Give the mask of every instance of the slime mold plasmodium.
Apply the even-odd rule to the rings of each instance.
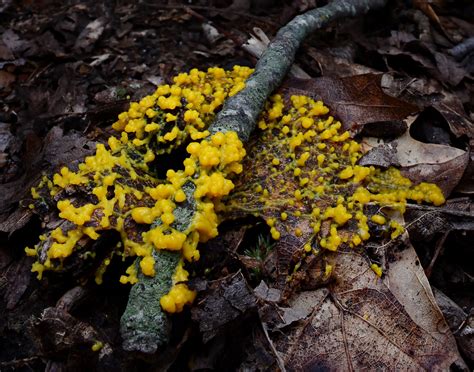
[[[423,183],[414,186],[409,179],[402,176],[399,170],[392,167],[385,170],[358,165],[358,161],[362,155],[359,143],[352,139],[350,133],[342,129],[342,124],[329,115],[329,109],[320,101],[316,101],[306,96],[284,96],[276,94],[267,101],[265,110],[258,122],[259,131],[247,146],[248,154],[242,165],[246,171],[236,180],[236,187],[222,208],[232,215],[253,214],[265,219],[273,239],[278,240],[284,235],[292,234],[306,242],[300,246],[306,255],[317,254],[323,250],[335,251],[343,245],[354,248],[361,245],[371,237],[371,230],[380,229],[387,231],[391,240],[403,233],[404,228],[383,211],[396,209],[403,214],[408,199],[438,205],[446,201],[441,191],[435,184]],[[367,213],[368,205],[377,207],[378,213]],[[372,269],[379,277],[382,270],[375,265]]]
[[[237,66],[230,72],[219,68],[211,68],[204,72],[195,69],[174,77],[174,84],[159,86],[155,93],[131,104],[129,110],[121,114],[112,127],[120,133],[108,139],[108,145],[98,144],[95,155],[87,157],[75,170],[64,167],[50,179],[46,177],[31,192],[38,210],[47,207],[58,210],[63,223],[48,234],[42,235],[39,244],[26,250],[27,254],[38,257],[32,269],[40,279],[45,270],[62,270],[67,259],[76,254],[86,255],[80,249],[82,240],[97,240],[103,230],[115,230],[120,233],[122,241],[116,252],[124,257],[139,256],[139,264],[133,263],[119,281],[133,284],[138,281],[138,271],[147,276],[155,276],[156,250],[180,251],[182,262],[200,259],[197,245],[217,235],[218,218],[214,209],[215,204],[235,187],[230,178],[242,171],[241,161],[246,154],[243,145],[235,132],[209,134],[207,128],[226,98],[235,94],[244,87],[244,82],[252,70],[246,67]],[[172,289],[160,299],[163,309],[169,312],[181,311],[184,304],[191,302],[196,294],[185,285],[188,275],[181,262],[176,266]],[[159,157],[170,152],[184,145],[189,156],[184,160],[182,169],[168,169],[165,179],[157,179],[155,169],[163,159]],[[97,271],[96,282],[100,283],[110,259],[107,258]]]
[[[258,123],[260,130],[253,138],[246,150],[235,131],[211,133],[207,130],[226,99],[241,90],[252,69],[237,66],[230,71],[212,67],[205,72],[195,70],[175,76],[173,84],[159,86],[155,93],[131,104],[129,110],[121,114],[113,127],[119,134],[109,138],[107,145],[99,144],[94,155],[88,157],[74,169],[64,167],[50,179],[46,177],[31,192],[34,201],[30,207],[39,211],[58,210],[62,223],[47,234],[40,236],[40,242],[33,248],[26,248],[27,254],[38,258],[31,268],[40,278],[46,270],[61,271],[70,258],[93,256],[95,252],[87,252],[85,241],[98,239],[104,230],[115,230],[121,235],[121,242],[113,253],[124,257],[139,257],[120,278],[121,283],[136,284],[141,275],[155,277],[159,252],[177,251],[181,258],[175,267],[170,291],[160,297],[161,307],[168,312],[180,312],[184,305],[193,301],[195,293],[186,286],[188,275],[184,263],[199,259],[198,243],[216,237],[219,221],[232,211],[243,211],[264,217],[271,230],[272,237],[278,241],[282,232],[306,236],[307,232],[298,228],[288,232],[289,222],[299,218],[310,221],[311,235],[303,249],[309,253],[316,247],[336,251],[342,243],[357,247],[370,237],[370,224],[387,225],[394,239],[404,228],[381,213],[369,218],[364,212],[364,206],[370,203],[403,209],[407,199],[439,205],[445,201],[442,193],[435,185],[423,183],[414,186],[395,169],[384,170],[356,165],[361,155],[359,145],[328,112],[323,103],[304,96],[292,96],[286,101],[278,93],[269,99]],[[159,179],[156,170],[166,159],[166,155],[184,146],[188,155],[180,169],[168,169],[165,179]],[[99,284],[111,258],[110,254],[97,269],[95,281]],[[266,167],[252,168],[252,162]]]

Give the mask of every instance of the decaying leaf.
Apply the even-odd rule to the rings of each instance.
[[[51,307],[44,310],[34,326],[43,349],[45,353],[57,354],[68,350],[75,345],[85,346],[90,348],[100,337],[95,329],[91,326],[75,318],[67,312],[53,307]]]
[[[429,284],[413,249],[407,241],[399,239],[396,226],[402,226],[395,200],[385,201],[386,192],[400,193],[410,198],[411,183],[406,179],[398,179],[394,168],[384,171],[366,167],[366,177],[355,177],[348,169],[356,170],[358,155],[347,150],[356,143],[340,132],[328,133],[333,121],[324,117],[307,119],[316,104],[301,98],[288,96],[299,91],[289,88],[282,97],[274,97],[268,105],[268,117],[260,117],[259,127],[264,130],[251,141],[244,166],[248,171],[236,180],[236,187],[228,205],[228,212],[235,215],[253,214],[265,219],[275,240],[277,277],[275,281],[258,287],[256,294],[262,302],[259,307],[261,318],[272,333],[272,340],[289,370],[309,370],[319,368],[347,370],[370,366],[390,369],[411,368],[447,368],[460,358],[453,338],[434,300]],[[396,164],[408,167],[415,166],[430,148],[423,147],[418,156],[410,156],[413,144],[399,144],[400,155]],[[370,204],[361,203],[357,195],[363,189],[379,195]],[[364,107],[366,118],[389,118],[379,106],[372,116],[370,107]],[[466,154],[461,150],[446,146],[444,160]],[[369,238],[365,233],[363,219],[369,219]],[[427,181],[423,173],[415,182]],[[386,98],[372,97],[372,101],[381,102]],[[275,110],[277,119],[270,117]],[[285,108],[291,101],[293,108]],[[401,115],[401,110],[390,115]],[[284,122],[290,116],[293,122]]]
[[[411,137],[409,131],[406,131],[404,135],[391,142],[379,145],[380,140],[373,138],[365,138],[363,148],[366,153],[359,163],[362,165],[373,165],[385,167],[392,165],[400,167],[404,175],[416,183],[422,182],[431,182],[437,184],[443,191],[444,195],[449,195],[458,184],[463,175],[469,160],[469,152],[453,147],[439,144],[425,143],[416,140]]]
[[[417,111],[417,107],[409,103],[387,95],[383,92],[380,86],[382,75],[370,74],[362,74],[364,75],[349,76],[344,78],[332,77],[324,77],[304,80],[294,79],[290,80],[285,88],[290,94],[296,94],[307,95],[315,99],[321,100],[330,107],[334,116],[341,120],[345,129],[350,131],[355,134],[359,132],[365,124],[369,123],[402,120],[410,114]]]
[[[36,183],[41,176],[41,168],[47,164],[47,168],[59,167],[65,164],[69,164],[82,158],[86,155],[91,154],[95,146],[95,142],[89,140],[76,132],[65,133],[60,127],[54,127],[48,134],[44,140],[42,148],[34,148],[26,155],[25,162],[25,171],[20,178],[9,183],[3,185],[3,192],[0,196],[1,203],[0,216],[0,231],[11,233],[25,225],[28,221],[31,214],[28,210],[17,208],[14,212],[10,214],[11,210],[16,207],[21,200],[28,202],[30,188]]]
[[[376,74],[378,71],[363,65],[358,64],[340,56],[336,56],[326,51],[322,51],[313,47],[309,47],[307,51],[308,55],[316,61],[321,71],[321,76],[334,76],[339,78],[372,73]]]
[[[245,215],[252,214],[264,218],[271,229],[271,235],[276,241],[276,287],[283,291],[283,300],[300,286],[311,287],[323,284],[330,278],[331,264],[318,256],[323,249],[335,250],[342,244],[357,247],[371,236],[397,236],[400,230],[397,223],[390,220],[388,214],[372,217],[380,212],[382,206],[396,209],[408,197],[429,202],[437,186],[422,184],[414,187],[408,179],[399,177],[398,171],[393,168],[384,171],[355,164],[361,155],[358,143],[350,139],[349,133],[340,131],[341,123],[334,121],[332,116],[326,117],[327,109],[304,96],[290,96],[287,90],[283,97],[275,96],[267,109],[269,117],[260,117],[259,127],[264,130],[252,139],[244,166],[248,171],[236,180],[236,188],[231,196],[226,208],[231,215]],[[365,205],[371,200],[375,202],[372,209]],[[272,119],[271,115],[280,115],[281,119]],[[443,196],[434,203],[442,203]]]
[[[246,296],[256,297],[263,324],[241,317],[219,323],[219,308],[205,307],[215,327],[204,335],[216,333],[204,347],[196,347],[196,334],[193,326],[191,344],[174,343],[160,354],[159,360],[145,361],[121,353],[120,339],[116,336],[117,314],[124,305],[127,289],[118,289],[115,277],[112,291],[99,290],[89,305],[74,310],[73,316],[54,306],[59,292],[66,290],[69,281],[31,281],[21,250],[24,245],[15,236],[31,233],[27,227],[14,236],[14,241],[1,240],[0,267],[0,297],[4,298],[4,306],[14,310],[2,312],[0,369],[75,370],[83,363],[88,369],[126,370],[135,368],[218,368],[212,362],[221,359],[229,363],[226,353],[229,339],[246,349],[239,370],[265,370],[275,365],[265,328],[291,370],[305,365],[314,369],[374,369],[378,367],[401,370],[426,366],[427,369],[448,368],[454,357],[449,331],[443,336],[446,324],[442,321],[438,324],[441,332],[432,331],[433,322],[439,319],[415,256],[398,240],[389,244],[386,231],[375,225],[374,239],[368,242],[366,250],[347,250],[336,254],[325,251],[303,259],[307,233],[313,231],[305,212],[288,204],[290,199],[284,195],[276,199],[285,210],[302,211],[302,220],[287,218],[289,231],[282,232],[281,241],[264,262],[264,282],[252,292],[238,274],[239,288]],[[1,176],[4,183],[0,194],[0,231],[10,234],[24,226],[31,216],[30,210],[17,207],[38,174],[86,156],[95,147],[90,137],[97,121],[87,121],[96,104],[131,97],[133,101],[152,91],[153,87],[175,72],[210,64],[229,65],[242,60],[241,52],[227,38],[248,33],[257,24],[270,35],[276,30],[272,25],[320,3],[313,0],[283,2],[233,1],[233,8],[214,11],[212,7],[194,7],[202,16],[199,20],[172,2],[158,11],[150,3],[122,4],[108,1],[113,11],[104,13],[102,3],[55,6],[58,4],[4,1],[4,32],[0,35],[0,83],[12,89],[1,96],[0,122],[4,113],[16,112],[19,119],[11,126],[15,144],[0,152]],[[464,44],[473,30],[462,9],[471,7],[468,1],[430,1],[428,7],[444,4],[439,20],[433,20],[459,44],[456,48],[430,27],[428,18],[418,11],[411,11],[412,2],[399,2],[392,16],[377,14],[379,23],[369,17],[363,33],[359,22],[339,23],[322,37],[308,41],[298,58],[310,72],[321,72],[325,76],[347,77],[351,80],[353,75],[386,70],[397,84],[388,94],[422,108],[430,107],[444,117],[454,136],[471,139],[471,148],[474,148],[472,118],[473,48],[446,56]],[[444,207],[408,204],[405,216],[410,237],[420,241],[434,240],[450,230],[467,241],[472,237],[474,209],[469,201],[450,203]],[[339,111],[353,121],[350,128],[355,133],[373,126],[378,132],[371,135],[382,138],[398,136],[393,123],[405,129],[404,115],[378,118],[370,104],[351,94],[343,96],[332,109],[338,119]],[[199,263],[214,280],[233,272],[241,259],[243,266],[252,267],[239,246],[244,234],[221,240],[221,236],[202,249]],[[472,316],[451,326],[463,355],[472,361]],[[249,168],[246,181],[256,169],[260,179],[290,183],[288,195],[293,198],[299,179],[276,177],[259,169],[269,167],[271,156]],[[229,289],[231,279],[212,281],[195,305],[219,303],[219,294]],[[429,279],[444,275],[451,286],[455,282],[468,292],[473,278],[448,264]],[[204,38],[200,25],[204,17],[210,17],[219,30],[226,29],[213,49],[200,43]],[[45,346],[43,352],[36,349],[26,327],[27,319],[40,317],[38,325]],[[471,172],[467,171],[455,192],[474,193],[474,153],[471,151]],[[65,133],[54,129],[45,142],[27,135],[31,128],[40,129],[43,135],[49,128],[64,124]],[[90,350],[95,338],[108,333],[111,347],[106,344],[98,353]],[[450,316],[465,316],[452,303],[441,305],[449,324]],[[243,337],[233,330],[223,336],[235,324],[240,330],[243,324],[254,329]],[[226,22],[219,14],[239,10],[237,22]],[[383,267],[383,279],[378,279],[370,269],[370,261]],[[332,52],[346,47],[346,40],[353,54],[347,58]],[[81,131],[87,127],[88,139],[66,131],[72,126]],[[442,164],[445,169],[463,165],[459,157]],[[431,321],[421,326],[414,321],[425,311]],[[434,174],[439,166],[422,162],[417,165]],[[229,300],[223,317],[237,313]],[[323,100],[335,80],[320,89]],[[102,124],[117,116],[115,113],[102,115]],[[93,363],[109,353],[110,363]],[[57,219],[48,219],[47,229],[56,227]],[[329,224],[321,224],[322,235],[329,234]],[[432,364],[420,353],[432,351]],[[263,208],[244,210],[244,214],[259,213]],[[344,226],[348,237],[357,225]],[[279,284],[269,272],[277,267]],[[427,343],[421,346],[412,341],[418,337]],[[79,261],[76,264],[87,270],[88,262]],[[444,21],[449,20],[455,24],[449,31]],[[456,180],[461,169],[450,169]],[[304,235],[296,238],[295,231],[298,227]],[[396,335],[406,335],[398,345]],[[329,42],[329,47],[322,49],[320,45]],[[447,347],[439,350],[444,339]],[[378,213],[377,207],[366,213]],[[363,48],[360,39],[367,38]],[[27,142],[21,143],[26,132]]]
[[[105,17],[100,17],[89,23],[83,30],[78,37],[75,44],[74,48],[78,50],[89,50],[93,45],[101,36],[104,31],[108,21]]]
[[[460,349],[470,360],[474,360],[474,316],[471,314],[467,314],[452,300],[442,292],[433,287],[434,295],[438,305],[445,316],[446,320],[452,331]]]
[[[362,368],[398,370],[409,369],[447,369],[453,363],[460,359],[455,342],[444,319],[435,302],[420,266],[416,267],[416,255],[411,247],[404,247],[402,253],[403,259],[391,263],[387,270],[387,275],[382,281],[368,268],[365,259],[352,251],[343,251],[331,254],[335,256],[334,282],[327,289],[299,293],[291,302],[293,309],[309,309],[310,314],[296,325],[285,329],[285,333],[273,332],[272,338],[288,370],[311,370],[323,368],[333,370],[357,370]]]
[[[428,206],[409,204],[407,206],[407,220],[411,221],[407,227],[411,238],[420,241],[426,240],[432,238],[435,234],[446,233],[452,231],[474,231],[474,224],[473,209],[469,201],[461,201],[454,199],[449,201],[445,206],[435,208]]]
[[[192,318],[199,324],[199,328],[203,336],[203,341],[206,342],[214,337],[232,322],[239,318],[248,316],[255,308],[256,303],[255,298],[251,291],[248,287],[242,274],[237,273],[210,284],[206,292],[204,299],[195,306],[192,311]]]

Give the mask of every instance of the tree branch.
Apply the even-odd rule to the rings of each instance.
[[[258,117],[266,100],[274,90],[278,88],[293,63],[297,50],[306,37],[311,33],[340,18],[364,14],[370,10],[384,6],[387,0],[336,0],[325,6],[314,9],[296,17],[280,30],[258,62],[254,72],[246,82],[245,88],[233,97],[227,99],[222,110],[217,116],[216,120],[209,128],[211,133],[230,131],[236,131],[243,142],[247,141],[254,128]]]
[[[236,131],[243,143],[248,140],[266,100],[274,90],[278,88],[293,63],[297,50],[307,35],[323,27],[334,20],[344,17],[361,15],[372,9],[384,6],[387,0],[335,0],[326,6],[309,11],[296,17],[280,30],[257,64],[254,72],[246,82],[245,88],[233,97],[227,99],[223,108],[209,128],[210,133]],[[125,349],[140,351],[146,353],[154,353],[156,349],[167,341],[169,328],[167,317],[160,308],[159,299],[171,287],[170,277],[164,279],[162,274],[151,278],[141,277],[139,283],[133,286],[127,308],[122,319],[122,335]],[[193,217],[193,213],[177,213],[175,223],[179,226],[188,226]],[[156,260],[155,272],[159,273],[164,267],[160,260]],[[170,253],[170,257],[178,258],[178,253]],[[174,274],[172,270],[165,270],[170,275]],[[149,306],[152,302],[157,306]]]

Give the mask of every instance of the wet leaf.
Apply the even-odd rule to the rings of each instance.
[[[443,53],[436,52],[434,55],[437,67],[441,75],[441,79],[448,82],[454,86],[458,85],[466,76],[466,70],[458,66],[456,62],[450,57]]]
[[[289,370],[308,370],[325,367],[338,370],[358,369],[368,365],[389,369],[405,366],[416,368],[447,368],[454,362],[460,360],[454,340],[435,302],[427,279],[409,242],[392,236],[382,226],[370,225],[370,239],[359,245],[353,243],[357,234],[361,233],[361,225],[353,217],[362,213],[370,218],[380,212],[391,227],[394,222],[404,225],[391,203],[345,204],[354,200],[354,190],[362,188],[368,190],[381,190],[375,179],[386,179],[391,190],[398,188],[381,170],[374,179],[352,180],[340,172],[353,160],[347,160],[345,151],[354,143],[348,139],[338,143],[340,132],[329,140],[324,134],[324,115],[306,123],[296,112],[305,116],[312,106],[295,108],[283,109],[280,116],[292,118],[285,125],[264,116],[260,117],[259,127],[264,130],[254,137],[249,145],[244,167],[248,171],[235,181],[236,189],[231,197],[230,212],[239,215],[251,214],[264,218],[276,240],[274,249],[276,256],[276,280],[266,285],[261,284],[256,290],[259,300],[259,313],[265,325],[272,333],[271,338]],[[392,154],[388,158],[389,163],[413,169],[422,161],[430,163],[432,154],[438,155],[433,164],[444,163],[465,155],[465,151],[446,146],[445,152],[440,153],[438,145],[420,143],[420,152],[413,154],[413,143],[403,139],[393,151],[397,155],[395,163]],[[396,100],[398,109],[382,104],[364,107],[366,118],[402,115],[401,101]],[[342,223],[325,215],[336,206],[347,208],[351,215]],[[301,91],[290,88],[284,91],[282,102],[297,102],[297,98],[288,97]],[[342,243],[332,247],[326,243],[336,234]],[[345,109],[346,116],[351,117],[351,104]],[[421,173],[416,182],[427,176]],[[426,146],[437,146],[438,152]],[[355,115],[362,115],[357,107]],[[299,143],[295,138],[306,138]],[[323,162],[316,161],[322,155]],[[334,107],[342,105],[340,100]]]
[[[371,165],[386,167],[392,165],[400,167],[403,174],[415,183],[426,182],[436,183],[443,191],[446,196],[457,186],[465,171],[469,158],[469,153],[463,150],[453,147],[444,145],[429,143],[424,143],[413,139],[407,131],[404,135],[397,139],[386,144],[378,145],[377,141],[373,139],[366,139],[364,142],[366,153],[359,163],[366,166]]]
[[[94,43],[98,41],[104,31],[108,21],[105,17],[100,17],[89,23],[83,30],[78,37],[75,44],[74,48],[78,50],[90,50]]]
[[[368,74],[363,74],[344,78],[330,77],[324,77],[307,80],[290,80],[284,88],[289,94],[294,94],[307,95],[317,100],[321,100],[331,108],[332,114],[338,118],[342,122],[345,129],[349,130],[353,133],[358,133],[366,123],[400,120],[405,118],[410,114],[417,111],[417,107],[409,103],[387,95],[383,92],[380,86],[382,75]]]
[[[474,231],[474,218],[472,205],[470,201],[449,200],[445,206],[435,208],[428,206],[409,204],[408,203],[406,217],[409,222],[407,229],[412,239],[417,240],[430,240],[435,234],[446,233],[453,230],[464,231]]]
[[[6,47],[13,55],[17,56],[30,47],[30,43],[26,40],[22,40],[19,35],[9,28],[8,30],[4,31],[2,35],[2,39],[3,43]],[[11,55],[7,51],[7,56]]]
[[[470,360],[474,360],[474,317],[465,313],[456,303],[442,292],[434,288],[433,290],[437,303],[444,315],[455,337],[461,352],[465,354]]]
[[[307,52],[318,64],[320,68],[322,76],[333,76],[340,78],[371,73],[379,73],[375,70],[366,66],[355,63],[345,58],[333,55],[328,52],[319,50],[315,48],[309,47]]]
[[[6,91],[10,91],[11,89],[10,90],[11,85],[15,82],[16,78],[13,74],[7,71],[1,70],[0,71],[0,89]]]
[[[202,293],[203,297],[192,310],[192,314],[193,320],[197,322],[205,343],[214,337],[238,318],[248,316],[249,312],[255,309],[256,302],[253,294],[248,287],[242,273],[238,273],[211,283],[205,293]]]
[[[90,325],[77,319],[65,311],[54,307],[50,307],[45,309],[42,313],[40,318],[35,322],[34,328],[40,341],[44,354],[57,355],[71,350],[71,348],[85,347],[90,350],[90,348],[100,337],[96,330]]]
[[[10,233],[24,226],[28,221],[31,216],[30,211],[17,207],[22,199],[26,205],[32,201],[30,194],[30,188],[37,183],[41,175],[43,168],[48,169],[56,169],[66,164],[70,164],[81,159],[90,154],[94,151],[95,142],[89,140],[76,132],[65,133],[60,127],[55,127],[48,133],[42,145],[38,138],[31,139],[33,144],[25,158],[25,172],[18,178],[13,181],[2,185],[3,191],[0,197],[1,204],[0,213],[0,231]]]

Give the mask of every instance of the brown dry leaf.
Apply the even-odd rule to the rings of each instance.
[[[56,169],[66,164],[70,164],[91,154],[94,150],[96,143],[87,139],[82,135],[76,132],[65,133],[60,127],[54,127],[48,134],[41,145],[39,138],[32,138],[30,142],[35,142],[26,154],[24,158],[25,170],[19,178],[11,182],[2,185],[2,192],[0,195],[0,231],[10,233],[23,227],[29,220],[31,213],[29,209],[18,208],[18,203],[23,200],[27,204],[32,201],[29,195],[29,191],[32,186],[36,184],[41,176],[43,169]]]
[[[402,78],[391,73],[383,74],[382,83],[382,87],[389,95],[400,96],[405,100],[412,102],[425,110],[436,110],[442,117],[455,137],[467,136],[470,138],[474,138],[474,129],[468,114],[466,112],[464,107],[469,105],[471,95],[468,88],[453,92],[448,90],[440,83],[432,78],[418,78],[406,77]]]
[[[332,253],[335,264],[334,281],[325,289],[301,293],[292,300],[291,304],[294,310],[310,314],[297,325],[272,334],[272,339],[288,370],[313,370],[317,369],[340,370],[357,370],[362,368],[396,370],[446,370],[452,363],[458,362],[463,366],[453,337],[437,305],[422,269],[417,263],[416,255],[412,247],[408,245],[402,248],[401,252],[392,254],[393,261],[388,268],[382,281],[368,268],[366,259],[352,251]]]
[[[402,174],[416,183],[423,182],[429,182],[437,184],[443,191],[445,196],[449,195],[458,184],[463,175],[469,160],[469,152],[453,147],[439,144],[425,143],[416,140],[411,137],[408,130],[404,135],[397,139],[388,143],[379,144],[379,140],[372,138],[365,138],[363,144],[363,149],[367,152],[358,164],[365,165],[372,165],[386,167],[393,165],[401,168]]]
[[[247,171],[236,181],[230,207],[235,215],[255,215],[264,218],[280,235],[275,244],[276,264],[276,279],[266,288],[261,286],[256,293],[263,303],[259,312],[266,328],[275,332],[270,336],[288,370],[309,370],[323,368],[334,370],[351,370],[366,367],[393,369],[444,369],[460,359],[453,337],[433,297],[429,284],[413,249],[408,242],[386,238],[383,231],[378,233],[376,225],[370,228],[371,239],[364,244],[349,249],[349,243],[358,230],[357,222],[350,219],[337,227],[337,233],[346,244],[340,244],[337,253],[323,248],[322,240],[328,238],[334,226],[326,217],[317,221],[321,224],[315,233],[314,209],[319,208],[322,215],[342,197],[342,203],[350,198],[356,188],[377,189],[369,178],[353,183],[343,181],[338,173],[347,166],[342,143],[331,142],[327,147],[333,147],[334,156],[325,165],[337,163],[337,170],[321,173],[323,167],[315,161],[319,153],[316,139],[303,145],[304,149],[289,151],[287,135],[282,135],[277,125],[265,130],[250,143],[244,167]],[[337,112],[338,116],[354,117],[363,113],[372,121],[390,118],[399,118],[404,111],[401,101],[380,94],[377,87],[376,105],[359,96],[359,101],[352,100],[356,109],[353,116],[350,107]],[[378,205],[366,205],[363,211],[366,216],[383,211],[392,222],[396,219]],[[370,267],[370,262],[376,262],[384,268],[384,280],[380,280]],[[296,161],[301,157],[304,150],[309,156],[298,174],[294,173]],[[332,106],[341,108],[345,92],[342,88],[331,96],[339,98]],[[412,166],[407,147],[398,161]],[[284,92],[283,101],[289,100],[288,95],[308,92],[289,88]],[[347,95],[356,95],[354,82],[351,77]],[[296,132],[304,136],[306,132],[295,124]],[[324,192],[314,190],[324,182]],[[308,192],[305,198],[296,198],[304,192]],[[374,79],[364,75],[370,84]],[[290,307],[281,304],[290,300]],[[298,293],[300,289],[312,291]],[[281,212],[288,214],[283,219]]]
[[[108,21],[106,17],[99,17],[93,21],[88,24],[82,31],[78,37],[74,46],[74,48],[80,51],[82,50],[89,51],[93,46],[99,39],[103,33],[106,27]]]
[[[53,355],[59,355],[67,352],[72,349],[81,347],[84,350],[90,349],[91,346],[101,338],[97,331],[90,325],[74,317],[64,310],[53,307],[49,307],[43,311],[39,319],[36,320],[33,326],[39,343],[44,354]]]
[[[246,316],[255,309],[256,300],[253,294],[247,285],[242,273],[240,272],[211,283],[204,294],[204,298],[192,309],[192,319],[198,323],[204,342],[209,341],[221,331],[238,318],[241,318]]]
[[[312,47],[307,47],[307,54],[317,62],[323,76],[331,76],[342,77],[373,73],[377,73],[377,71],[369,67],[355,63],[347,59]]]
[[[457,199],[449,199],[444,207],[432,207],[423,205],[407,204],[406,220],[411,222],[406,226],[412,241],[428,241],[438,234],[445,234],[451,231],[461,231],[465,232],[474,231],[474,206],[468,198],[461,198]]]
[[[7,71],[1,70],[0,71],[0,90],[8,91],[12,90],[10,88],[13,83],[14,83],[16,79],[15,75]]]
[[[366,123],[402,120],[419,109],[416,106],[385,94],[382,90],[380,86],[382,75],[370,74],[359,75],[342,78],[332,77],[324,77],[306,80],[292,79],[288,81],[283,90],[290,94],[305,95],[309,96],[316,100],[321,100],[331,108],[331,113],[342,122],[345,129],[349,130],[353,133],[358,133]]]
[[[434,288],[433,289],[435,298],[449,325],[454,334],[460,350],[467,356],[468,360],[474,360],[474,314],[469,315],[451,299],[442,292]]]

